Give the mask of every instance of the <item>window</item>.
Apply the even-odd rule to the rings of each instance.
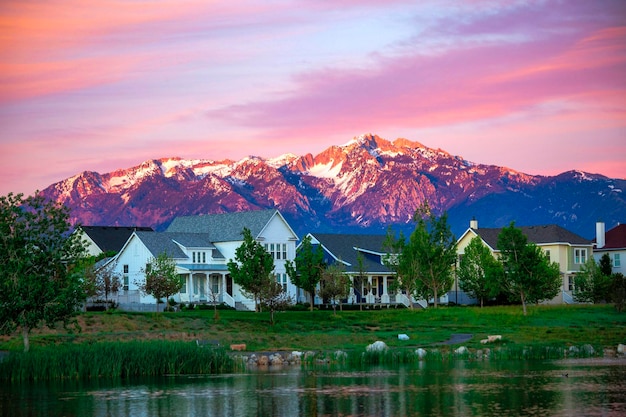
[[[586,263],[586,255],[587,253],[586,249],[575,249],[574,252],[574,263],[577,264],[582,264]]]
[[[619,268],[620,266],[621,268],[621,262],[620,255],[619,253],[615,253],[613,259],[613,267]]]
[[[282,255],[283,253],[282,259],[287,259],[287,244],[282,244]]]
[[[192,263],[196,263],[196,252],[192,252]]]
[[[283,291],[287,292],[287,274],[285,273],[277,273],[276,276],[276,282],[277,282],[282,285]]]
[[[180,275],[181,286],[180,293],[181,293],[183,294],[187,292],[187,283],[186,276],[182,275]]]
[[[574,276],[569,276],[568,279],[568,289],[569,291],[573,291],[574,289]]]
[[[545,255],[548,261],[551,261],[551,255],[550,250],[545,250]]]
[[[123,272],[124,274],[128,274],[129,272],[129,265],[125,264],[127,265],[123,265]]]
[[[211,275],[211,290],[212,294],[219,294],[219,278],[221,277],[217,276],[213,275],[212,277]]]
[[[206,253],[204,252],[202,252],[202,263],[206,263]]]
[[[129,289],[129,279],[128,275],[124,275],[123,278],[123,289],[124,291],[128,291]]]
[[[287,260],[287,244],[272,243],[270,244],[265,244],[264,247],[266,251],[272,255],[273,259],[278,260]]]

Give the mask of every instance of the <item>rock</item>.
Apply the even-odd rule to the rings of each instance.
[[[388,349],[387,345],[383,342],[381,341],[377,341],[367,346],[366,349],[367,352],[380,352],[384,351]]]
[[[582,349],[586,355],[590,355],[590,356],[595,354],[595,350],[592,345],[588,344],[586,344],[582,346]]]
[[[282,356],[279,354],[274,354],[269,357],[269,363],[274,366],[281,365],[283,365],[284,362]]]
[[[618,354],[625,354],[626,352],[626,345],[622,344],[618,344],[617,351]]]
[[[346,352],[339,350],[338,350],[334,352],[334,358],[337,360],[345,360],[348,356]]]
[[[489,339],[483,339],[480,341],[481,344],[485,344],[489,343]]]
[[[260,366],[267,366],[269,363],[269,358],[265,355],[261,355],[258,359],[257,364]]]
[[[469,353],[468,349],[464,346],[462,346],[458,348],[453,352],[458,355],[463,355]]]
[[[491,335],[489,336],[488,337],[488,341],[489,343],[493,343],[493,342],[502,340],[502,336],[500,335]]]
[[[246,344],[231,344],[230,347],[231,351],[245,351],[246,349]]]
[[[253,365],[257,365],[258,361],[257,355],[253,354],[248,358],[247,363]]]
[[[426,357],[427,353],[427,351],[426,350],[422,348],[417,348],[419,349],[416,349],[415,353],[418,357],[419,359],[423,359]]]
[[[401,340],[409,340],[409,336],[406,334],[398,334],[398,339]]]

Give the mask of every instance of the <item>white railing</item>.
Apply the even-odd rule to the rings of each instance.
[[[563,301],[565,304],[571,304],[575,303],[575,301],[571,295],[567,293],[564,289],[562,289],[562,293]]]
[[[227,293],[223,291],[222,296],[222,301],[229,306],[234,308],[235,306],[235,302],[234,298]]]

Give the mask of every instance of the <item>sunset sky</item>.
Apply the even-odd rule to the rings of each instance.
[[[85,170],[105,172],[136,165],[148,159],[176,156],[197,159],[238,159],[247,155],[275,157],[285,153],[315,154],[332,145],[340,145],[365,132],[391,140],[401,137],[481,163],[500,165],[531,174],[551,175],[574,169],[620,178],[626,178],[626,1],[580,0],[546,1],[484,0],[448,1],[341,0],[327,1],[250,0],[212,1],[50,0],[44,1],[0,1],[0,195],[21,192],[27,194]]]

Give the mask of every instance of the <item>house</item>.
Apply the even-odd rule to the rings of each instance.
[[[560,226],[553,224],[551,225],[529,226],[519,227],[528,240],[540,247],[550,260],[559,264],[562,279],[561,294],[546,303],[554,304],[573,303],[572,293],[574,289],[574,277],[581,267],[593,254],[593,243],[586,239]],[[498,236],[502,228],[478,228],[478,220],[472,219],[469,227],[457,241],[457,248],[458,260],[463,256],[465,248],[474,237],[478,236],[496,257],[498,252],[497,245]],[[460,289],[457,278],[455,278],[454,289],[448,293],[449,300],[461,304],[472,304],[476,302]]]
[[[397,292],[392,289],[396,278],[394,272],[384,264],[383,259],[387,253],[384,249],[385,235],[335,234],[309,233],[312,245],[321,245],[324,253],[324,261],[329,265],[337,262],[343,265],[353,284],[346,302],[351,305],[361,303],[384,306],[397,305],[410,306],[410,301],[407,295],[401,292]],[[322,300],[316,297],[315,304],[321,304]],[[426,303],[422,300],[419,304],[424,307]],[[412,301],[418,304],[417,300]]]
[[[596,222],[596,234],[594,252],[594,257],[597,262],[604,254],[608,254],[611,260],[612,270],[613,273],[621,273],[626,276],[626,266],[620,261],[624,260],[626,263],[626,224],[618,224],[613,228],[607,231],[605,229],[605,222]]]
[[[173,297],[177,302],[188,303],[223,303],[239,309],[254,310],[254,300],[246,297],[239,286],[233,282],[227,267],[228,261],[234,259],[236,250],[243,242],[242,229],[248,228],[257,241],[261,243],[274,257],[275,275],[277,280],[290,295],[295,299],[296,289],[286,274],[285,261],[294,259],[297,236],[278,210],[262,210],[246,212],[178,217],[169,226],[164,232],[141,231],[133,232],[116,258],[115,263],[116,272],[123,278],[123,290],[118,295],[118,302],[123,309],[147,309],[141,305],[156,304],[154,297],[139,292],[139,285],[145,281],[145,271],[151,260],[164,252],[173,259],[183,284],[179,294]]]
[[[141,227],[133,226],[129,227],[115,226],[79,226],[74,233],[80,233],[82,238],[86,243],[87,255],[96,256],[109,252],[119,252],[122,248],[130,236],[135,231],[153,231],[152,227]]]

